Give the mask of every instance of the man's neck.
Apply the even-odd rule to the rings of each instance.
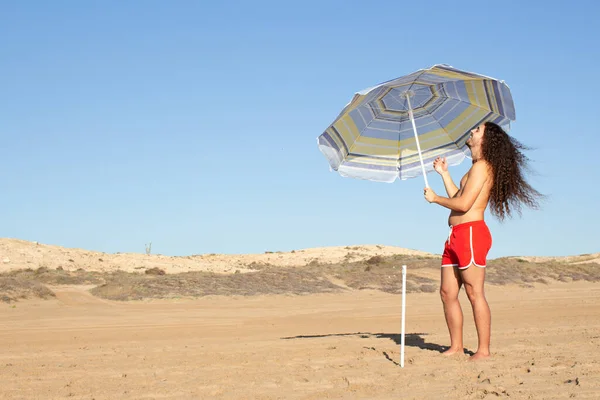
[[[471,157],[474,165],[477,161],[481,159],[481,154],[480,149],[471,149]]]

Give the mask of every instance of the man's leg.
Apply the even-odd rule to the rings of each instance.
[[[445,356],[463,352],[463,315],[458,296],[460,288],[462,284],[461,278],[456,267],[441,267],[441,284],[440,293],[443,304],[444,312],[449,331],[451,342],[450,348],[444,352]]]
[[[477,352],[470,359],[475,360],[490,357],[490,351],[491,313],[484,292],[485,269],[471,264],[467,269],[460,270],[462,280],[464,284],[467,295],[472,306],[476,326],[478,337],[478,347]]]

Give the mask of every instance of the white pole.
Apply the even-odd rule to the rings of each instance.
[[[409,116],[411,121],[415,138],[419,156],[423,175],[425,182],[426,187],[429,188],[428,180],[425,172],[424,163],[422,155],[419,141],[417,131],[416,125],[414,119],[412,107],[410,101],[410,94],[407,90],[406,97],[408,105]]]
[[[400,364],[403,369],[404,366],[404,358],[405,336],[405,315],[406,303],[405,299],[406,295],[406,265],[402,265],[402,301],[401,332],[401,357]]]

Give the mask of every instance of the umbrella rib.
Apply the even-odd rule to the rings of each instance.
[[[366,129],[367,130],[373,122],[377,120],[381,121],[394,122],[396,119],[389,119],[383,116],[376,116],[367,122],[359,110],[359,114],[366,126],[358,133],[360,137]],[[496,113],[491,110],[481,107],[475,104],[464,101],[453,97],[446,97],[458,103],[463,103],[471,106],[477,109],[479,109],[498,116],[503,117],[502,115]],[[451,137],[443,126],[440,122],[431,111],[425,114],[421,114],[421,116],[429,115],[452,140]],[[365,104],[363,104],[356,108],[357,111],[362,108],[382,111],[382,109],[372,106],[370,102]],[[409,119],[397,119],[401,127],[403,123],[407,122]],[[383,131],[393,132],[392,130],[388,130],[381,128],[374,128],[372,129]],[[408,127],[407,131],[411,131],[413,129]],[[415,118],[417,121],[420,117]]]
[[[481,110],[483,110],[489,113],[500,117],[505,118],[510,121],[511,120],[507,117],[501,114],[499,114],[493,111],[472,103],[453,97],[448,97],[448,98],[456,101],[459,102],[467,104]]]
[[[415,81],[416,81],[428,70],[422,70],[420,74],[414,79],[413,80],[410,85],[408,89],[408,91],[410,91],[415,83]]]
[[[491,108],[486,108],[477,104],[472,103],[450,95],[446,95],[445,97],[482,109],[488,111],[497,115],[501,115],[494,112]],[[494,81],[494,79],[488,78],[487,79],[483,78],[471,78],[467,79],[460,79],[449,81],[444,82],[436,85],[433,87],[438,87],[442,88],[444,83],[454,83],[462,81]],[[440,93],[440,89],[435,89],[432,93],[436,94]],[[407,90],[411,90],[415,82],[413,81]],[[424,70],[415,80],[416,80],[425,72]],[[413,111],[417,114],[418,112],[418,108]],[[427,90],[425,87],[419,90]],[[400,97],[396,97],[397,100],[400,100]],[[501,100],[497,103],[503,103]]]
[[[353,141],[348,150],[349,154],[355,155],[352,150],[355,146],[358,139],[370,126],[373,122],[379,118],[385,120],[385,118],[377,117],[376,110],[385,111],[385,109],[373,106],[371,101],[361,104],[357,107],[357,111],[361,108],[367,108],[373,113],[374,117],[367,122],[359,110],[359,114],[365,123],[364,128],[358,133],[357,140]],[[447,95],[447,91],[443,91],[446,93],[446,98],[471,106],[489,113],[503,117],[502,115],[496,113],[492,110],[456,97]],[[451,137],[448,132],[434,115],[433,113],[429,112],[425,114],[430,116],[434,119],[450,140],[449,144],[454,144],[458,150],[461,150],[466,156],[466,154]],[[454,81],[448,81],[445,83],[455,83],[461,81],[466,81],[487,80],[479,77],[472,77],[474,78],[462,79],[458,79]],[[418,76],[413,79],[408,89],[410,92],[416,81],[428,70],[423,70]],[[434,85],[440,88],[435,89],[434,93],[439,94],[444,85]],[[400,129],[402,124],[408,120],[398,119]],[[398,162],[400,163],[401,159],[399,151],[398,156]],[[465,134],[459,136],[462,138]],[[399,96],[396,100],[400,100]]]
[[[450,139],[450,143],[453,143],[459,151],[460,149],[466,156],[466,153],[458,145],[456,141],[451,137],[449,133],[440,122],[433,114],[433,113],[428,114],[438,123],[440,127],[443,131],[448,137]],[[462,134],[461,137],[463,136]]]
[[[491,110],[461,99],[454,97],[447,96],[446,98],[456,101],[458,103],[463,103],[473,107],[487,112],[491,114],[496,115],[508,119],[508,118]],[[379,116],[372,119],[367,123],[361,113],[361,117],[365,123],[365,128],[359,132],[359,135],[366,130],[373,121],[377,119],[381,121],[394,121],[394,119],[388,119],[384,116]],[[362,108],[369,108],[373,110],[385,111],[386,110],[377,107],[373,107],[371,103],[367,103],[358,106],[357,109]],[[423,115],[430,115],[442,128],[442,125],[432,112],[427,112],[427,114],[420,114]],[[399,121],[400,123],[408,121],[406,118],[405,120]],[[419,110],[414,113],[419,115]],[[421,116],[416,116],[415,120],[416,120]],[[381,130],[383,129],[375,128],[374,129]]]
[[[364,118],[361,112],[358,113],[365,123],[365,127],[361,130],[359,131],[357,136],[350,146],[346,146],[348,147],[348,153],[355,156],[359,154],[354,154],[351,150],[355,147],[356,143],[361,136],[364,131],[368,129],[370,124],[374,121],[375,121],[376,117],[374,117],[369,121],[367,122]],[[365,108],[370,108],[369,103],[365,103],[367,104],[364,104]],[[357,106],[357,110],[358,112],[358,108]],[[345,161],[344,159],[343,162]]]

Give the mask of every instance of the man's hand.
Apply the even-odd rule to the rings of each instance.
[[[448,171],[448,169],[447,162],[445,157],[443,158],[439,157],[434,160],[433,165],[434,168],[436,172],[437,172],[441,175],[446,172]]]
[[[437,197],[436,193],[430,188],[425,188],[424,191],[425,199],[430,203],[434,202]]]

